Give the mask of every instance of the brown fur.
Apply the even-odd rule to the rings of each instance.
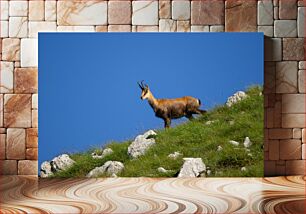
[[[147,85],[144,86],[139,84],[139,85],[142,90],[141,100],[142,99],[148,99],[148,101],[155,113],[155,116],[163,119],[164,121],[164,126],[165,128],[169,128],[171,123],[171,119],[175,119],[179,118],[184,117],[188,118],[189,120],[193,119],[193,114],[202,114],[206,112],[207,111],[199,109],[201,103],[199,99],[189,96],[173,99],[157,99],[155,98]]]

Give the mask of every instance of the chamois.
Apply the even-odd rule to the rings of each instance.
[[[185,117],[192,121],[193,117],[193,114],[202,114],[206,112],[206,110],[203,110],[199,109],[201,103],[200,99],[195,98],[190,96],[185,96],[180,98],[172,99],[157,99],[154,97],[147,84],[143,84],[142,80],[140,84],[138,81],[138,84],[142,91],[141,96],[140,98],[143,100],[148,99],[148,102],[154,111],[155,112],[155,116],[164,120],[164,126],[165,128],[169,128],[171,124],[171,119],[175,119],[183,117]]]

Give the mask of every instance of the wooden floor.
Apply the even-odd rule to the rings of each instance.
[[[305,213],[305,177],[300,176],[267,178],[226,178],[168,179],[162,178],[158,179],[146,178],[118,178],[96,179],[39,179],[28,176],[5,176],[0,178],[1,197],[1,213],[8,213],[123,213],[172,213],[176,212],[187,213],[274,213],[282,214],[287,213],[300,214]]]

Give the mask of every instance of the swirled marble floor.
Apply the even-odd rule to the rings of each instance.
[[[305,177],[299,176],[267,178],[205,178],[189,179],[161,178],[157,179],[149,178],[124,178],[80,179],[38,179],[34,177],[26,176],[2,176],[0,180],[1,213],[147,213],[241,213],[295,213],[293,214],[305,213]]]

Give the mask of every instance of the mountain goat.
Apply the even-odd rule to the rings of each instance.
[[[193,114],[202,114],[206,112],[207,111],[199,109],[201,103],[200,99],[195,98],[190,96],[185,96],[180,98],[170,99],[157,99],[154,97],[147,84],[143,84],[143,80],[140,84],[138,81],[138,84],[142,91],[141,96],[140,98],[143,100],[147,99],[150,105],[154,111],[155,112],[155,116],[164,120],[164,126],[165,128],[169,128],[171,124],[171,119],[175,119],[179,118],[184,117],[188,118],[189,120],[193,119]]]

